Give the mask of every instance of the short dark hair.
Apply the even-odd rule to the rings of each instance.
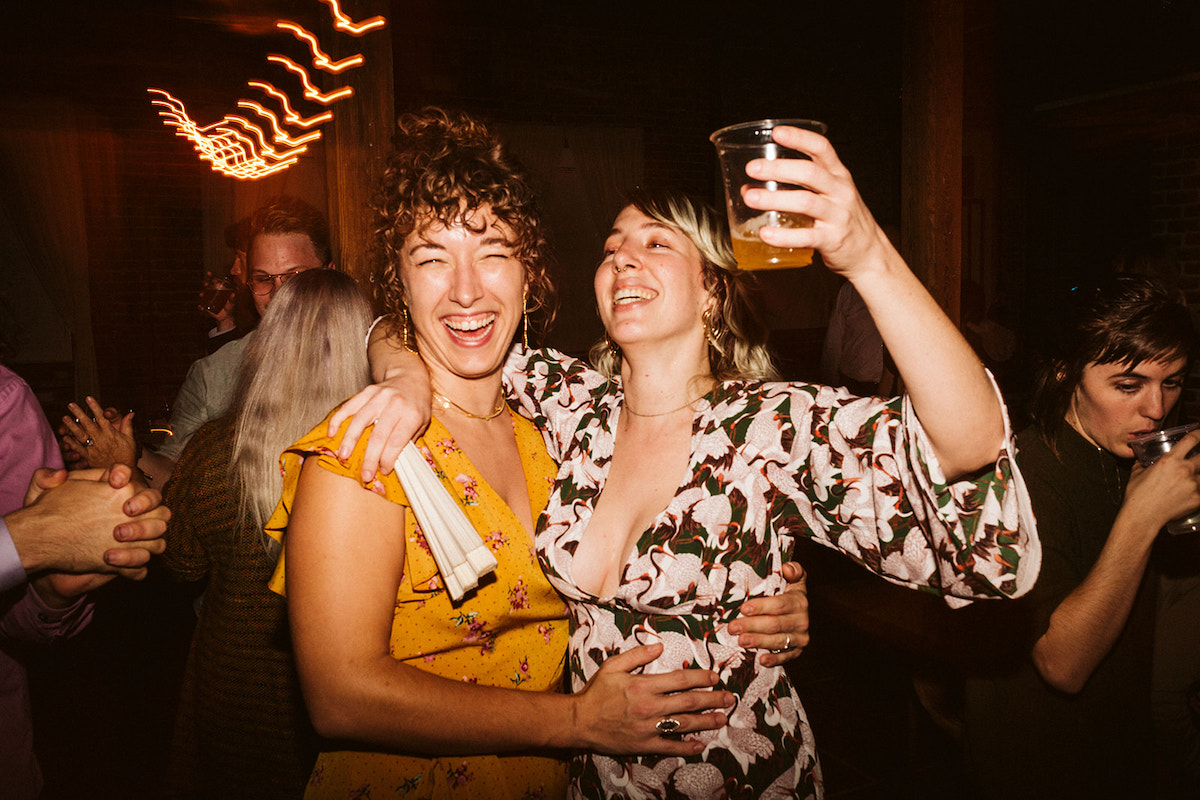
[[[1047,444],[1057,453],[1057,441],[1074,393],[1080,382],[1085,368],[1091,364],[1125,364],[1132,368],[1143,362],[1169,361],[1182,356],[1189,360],[1198,340],[1190,313],[1181,294],[1159,279],[1129,274],[1115,274],[1071,288],[1057,305],[1043,341],[1035,381],[1031,408],[1033,419]]]
[[[260,235],[272,235],[300,233],[308,237],[322,265],[329,266],[333,261],[329,225],[324,214],[315,207],[300,199],[286,195],[279,195],[271,198],[253,213],[250,219],[249,231],[246,241],[247,255],[251,250],[255,239]]]

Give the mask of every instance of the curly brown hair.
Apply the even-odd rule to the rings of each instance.
[[[556,307],[556,292],[551,277],[548,247],[534,193],[525,170],[484,122],[466,113],[430,107],[400,116],[392,141],[393,147],[372,208],[376,213],[375,234],[381,257],[373,279],[391,331],[399,336],[405,300],[400,275],[400,251],[408,235],[436,221],[446,226],[462,223],[474,232],[471,221],[474,212],[485,205],[512,230],[514,255],[525,266],[528,291],[526,302],[531,328],[530,341],[540,340],[552,323]]]

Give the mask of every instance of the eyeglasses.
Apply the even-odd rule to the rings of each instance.
[[[251,291],[257,295],[265,295],[269,294],[297,275],[307,270],[309,268],[298,268],[287,272],[276,274],[269,274],[260,272],[251,274],[248,281]]]

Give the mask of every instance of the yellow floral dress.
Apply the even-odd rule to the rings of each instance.
[[[435,418],[417,446],[496,556],[498,569],[458,603],[453,603],[442,585],[433,557],[412,512],[405,515],[406,555],[402,583],[398,588],[391,638],[392,657],[421,669],[454,680],[529,691],[560,691],[568,636],[564,602],[550,586],[538,564],[529,535],[506,504],[482,478],[442,424]],[[520,755],[433,758],[355,751],[321,752],[309,781],[305,798],[513,798],[563,798],[567,781],[564,762],[550,758]],[[359,481],[366,435],[346,464],[335,456],[342,432],[335,438],[326,437],[327,422],[323,422],[281,456],[285,490],[267,529],[282,542],[304,458],[315,455],[321,467]],[[534,519],[545,507],[557,468],[547,454],[541,436],[531,422],[511,413]],[[407,499],[394,473],[376,478],[366,488],[407,507]],[[285,566],[281,557],[271,588],[283,593]]]

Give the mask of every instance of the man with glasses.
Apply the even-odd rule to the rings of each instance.
[[[252,215],[246,260],[248,271],[247,282],[257,312],[261,317],[279,287],[293,276],[309,269],[333,268],[328,222],[320,211],[300,199],[277,195]],[[245,348],[255,335],[253,331],[192,363],[173,405],[170,421],[172,434],[158,452],[144,452],[138,464],[156,488],[161,488],[173,470],[174,464],[193,433],[207,421],[217,418],[226,411],[232,395]]]

